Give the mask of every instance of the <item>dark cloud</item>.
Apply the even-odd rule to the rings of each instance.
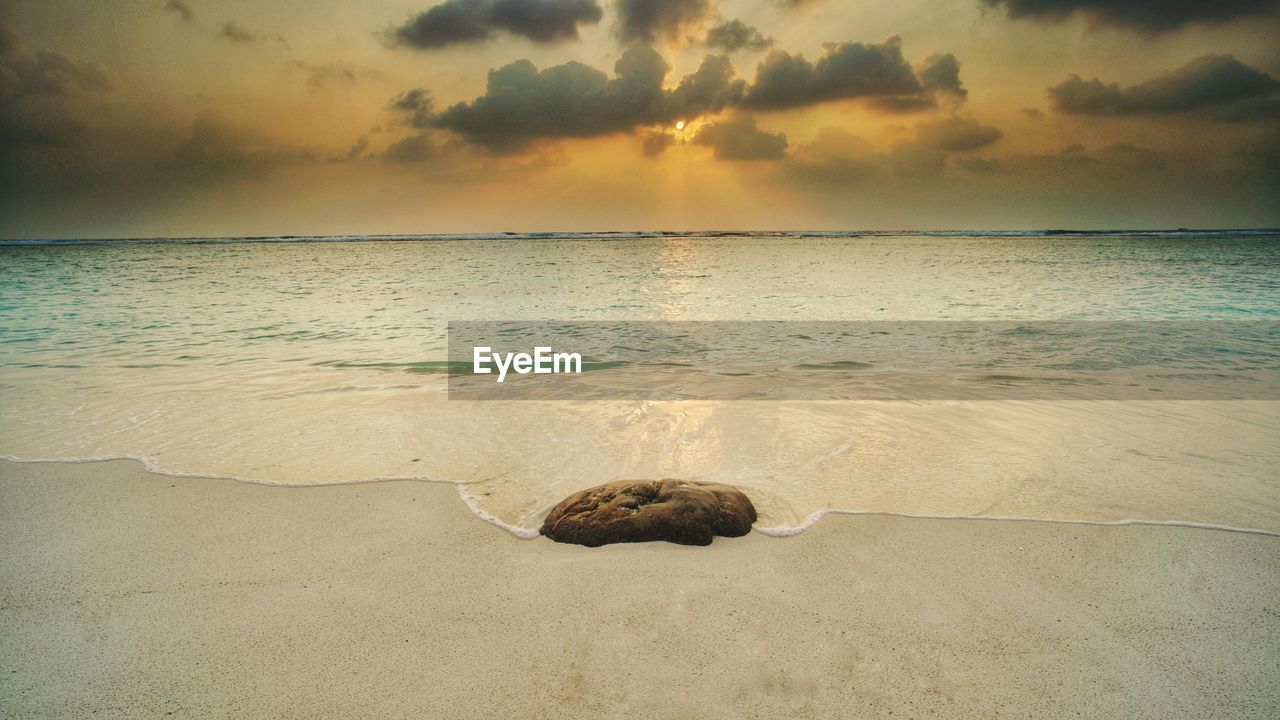
[[[737,114],[727,120],[709,123],[699,128],[692,140],[693,144],[711,147],[715,158],[719,160],[779,160],[786,156],[787,140],[783,133],[769,133],[758,128],[756,118],[748,114]]]
[[[744,81],[734,79],[735,71],[728,57],[721,55],[707,55],[696,71],[683,77],[678,85],[666,94],[665,113],[658,117],[657,122],[666,122],[682,118],[689,118],[708,113],[714,113],[739,102],[743,96],[746,85]],[[656,80],[661,84],[661,77]]]
[[[355,141],[344,155],[335,158],[331,158],[332,161],[338,162],[358,160],[364,156],[370,145],[370,135],[366,134],[361,136]]]
[[[29,54],[15,54],[0,62],[0,95],[8,97],[49,94],[69,94],[83,92],[115,90],[121,87],[120,81],[101,63],[85,61],[71,55],[53,51],[39,50]]]
[[[1093,25],[1106,25],[1126,27],[1152,33],[1173,31],[1191,23],[1217,23],[1248,16],[1275,12],[1278,6],[1277,0],[982,0],[987,7],[1003,7],[1010,17],[1039,20],[1058,21],[1077,14]]]
[[[917,126],[916,142],[933,149],[943,151],[966,151],[988,146],[1001,138],[1004,134],[998,128],[982,125],[970,118],[949,117]]]
[[[330,63],[319,65],[314,65],[301,61],[292,61],[289,65],[305,73],[307,77],[306,82],[311,88],[319,89],[334,85],[348,84],[357,82],[359,78],[359,73],[355,67],[344,63]]]
[[[104,101],[82,97],[45,97],[37,99],[41,124],[37,135],[28,135],[20,146],[0,142],[0,203],[33,204],[56,198],[56,204],[99,213],[85,224],[90,225],[117,211],[128,217],[141,207],[182,192],[202,192],[209,187],[265,178],[286,167],[317,160],[317,154],[232,121],[217,111],[207,109],[192,120],[178,121],[159,111],[127,119],[104,109]],[[0,133],[4,133],[6,122],[0,118]]]
[[[382,154],[382,158],[389,161],[406,163],[421,162],[434,159],[440,156],[442,148],[440,143],[431,132],[422,132],[402,139],[391,144]]]
[[[447,0],[419,14],[392,31],[392,39],[397,43],[421,49],[436,49],[458,44],[476,43],[488,40],[500,31],[519,36],[540,43],[550,43],[575,40],[579,37],[579,26],[599,23],[604,13],[596,0]]]
[[[489,3],[479,0],[450,0],[442,4],[435,6],[421,13],[393,31],[393,38],[396,43],[422,49],[437,49],[451,45],[481,42],[493,37],[495,29],[489,20]]]
[[[389,109],[403,113],[411,126],[418,128],[427,128],[435,125],[434,101],[430,91],[416,87],[392,99],[388,104]]]
[[[967,91],[960,80],[959,71],[960,63],[952,53],[931,55],[915,66],[914,71],[922,91],[914,94],[877,96],[869,98],[869,103],[876,108],[889,112],[906,113],[931,109],[937,106],[939,99],[949,100],[952,105],[959,105],[967,99]]]
[[[122,87],[120,80],[101,63],[88,61],[60,52],[44,50],[25,51],[18,37],[8,26],[0,25],[0,100],[8,102],[24,97],[47,95],[67,95],[87,92],[116,90]]]
[[[485,93],[472,101],[459,103],[437,113],[431,108],[410,107],[424,91],[412,91],[392,101],[392,108],[409,113],[411,125],[449,129],[471,142],[499,152],[515,152],[540,139],[595,137],[717,113],[725,109],[776,110],[807,106],[845,98],[863,98],[897,109],[935,108],[939,96],[962,100],[965,92],[959,78],[959,64],[951,54],[931,56],[914,70],[903,57],[897,37],[880,44],[839,43],[826,45],[824,54],[814,63],[781,51],[772,52],[758,65],[754,84],[735,78],[734,67],[726,55],[707,55],[696,71],[683,77],[672,89],[664,85],[669,66],[653,48],[639,44],[626,50],[614,67],[615,76],[575,61],[539,70],[527,58],[490,71]]]
[[[1058,112],[1085,115],[1124,115],[1193,113],[1224,120],[1249,120],[1280,116],[1280,81],[1227,55],[1207,55],[1196,59],[1177,69],[1125,89],[1117,83],[1107,84],[1096,78],[1087,82],[1075,74],[1046,91]]]
[[[764,37],[756,28],[749,26],[738,20],[731,20],[711,28],[708,32],[704,44],[709,47],[720,49],[726,52],[734,52],[742,49],[755,50],[763,50],[772,44],[772,39]]]
[[[1034,119],[1040,119],[1043,117],[1043,113],[1040,109],[1033,107],[1025,107],[1019,110],[1019,112],[1026,117]]]
[[[953,64],[958,73],[958,65],[951,56],[939,56],[925,68],[932,88],[927,87],[903,57],[900,41],[895,37],[881,44],[839,43],[826,45],[822,56],[812,64],[802,56],[775,49],[758,65],[754,82],[749,88],[743,103],[745,107],[764,110],[796,108],[840,99],[869,98],[889,109],[913,109],[934,106],[933,94],[941,89],[951,92],[962,91],[958,79],[950,81],[947,66]]]
[[[0,148],[0,154],[23,179],[16,196],[32,199],[52,197],[151,202],[166,194],[266,178],[286,167],[315,161],[318,154],[231,120],[216,110],[207,110],[182,123],[161,112],[129,119],[103,113],[103,102],[63,97],[53,104],[48,99],[42,100],[42,138],[27,138],[27,145]]]
[[[587,138],[716,113],[726,109],[771,110],[801,107],[844,98],[864,98],[898,110],[936,107],[939,96],[962,100],[965,92],[959,80],[959,64],[952,55],[933,55],[914,69],[904,60],[898,40],[894,37],[882,44],[830,43],[816,63],[776,50],[759,64],[753,85],[735,78],[735,71],[727,55],[707,55],[697,70],[683,77],[674,88],[663,87],[669,66],[655,50],[646,46],[633,46],[615,63],[615,77],[576,61],[539,70],[527,59],[490,71],[485,94],[468,103],[459,103],[439,113],[408,106],[419,97],[412,91],[393,102],[393,108],[408,112],[418,128],[432,125],[453,131],[469,141],[499,151],[516,151],[541,138]]]
[[[88,115],[76,106],[99,102],[90,97],[123,87],[118,79],[102,64],[55,51],[30,50],[12,29],[0,22],[0,195],[9,200],[16,193],[38,193],[44,178],[56,176],[69,179],[72,183],[85,183],[88,173],[78,172],[77,161],[87,130],[82,117]]]
[[[163,10],[174,12],[180,15],[186,21],[190,22],[194,20],[194,12],[185,0],[166,0],[163,6]]]
[[[916,66],[915,73],[921,85],[926,92],[948,94],[960,100],[964,100],[967,96],[967,91],[964,87],[959,75],[960,63],[952,53],[930,55],[922,62]]]
[[[685,76],[672,91],[662,87],[669,68],[660,55],[649,47],[639,46],[628,49],[616,63],[614,79],[597,69],[573,61],[539,71],[529,60],[521,60],[489,72],[486,93],[469,103],[457,103],[439,114],[434,124],[460,134],[468,141],[501,151],[516,150],[539,138],[584,138],[628,131],[640,126],[672,123],[677,119],[717,112],[737,102],[743,93],[744,82],[733,79],[733,68],[724,56],[707,56],[697,71]]]
[[[258,178],[283,165],[315,159],[309,151],[280,146],[230,121],[220,111],[208,110],[200,114],[193,120],[190,130],[168,157],[160,163],[161,169],[174,172],[188,179],[198,181],[213,181],[238,178]]]
[[[223,23],[219,32],[219,36],[225,39],[235,42],[251,43],[259,41],[259,37],[238,22],[229,20]]]
[[[638,41],[649,43],[659,40],[674,41],[684,40],[686,34],[712,17],[714,10],[712,0],[617,0],[614,7],[618,15],[618,36],[625,41]]]
[[[823,2],[823,0],[775,0],[774,4],[782,8],[795,10],[814,6]]]

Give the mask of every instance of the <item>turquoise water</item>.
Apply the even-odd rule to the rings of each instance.
[[[1264,233],[1061,235],[772,234],[749,235],[494,237],[413,240],[24,243],[0,244],[0,454],[23,459],[145,458],[157,470],[296,484],[363,481],[383,477],[413,477],[456,484],[474,510],[518,532],[534,527],[546,508],[574,489],[620,478],[666,476],[734,482],[749,489],[768,527],[792,528],[820,509],[1117,521],[1129,519],[1199,522],[1280,530],[1279,417],[1275,400],[1042,400],[926,399],[908,402],[788,400],[769,403],[621,398],[579,403],[450,402],[443,374],[432,371],[446,361],[446,323],[466,320],[821,321],[1106,321],[1253,322],[1280,319],[1280,238]],[[1275,369],[1275,348],[1264,335],[1251,346],[1256,370]],[[746,344],[741,352],[768,361],[771,349]]]

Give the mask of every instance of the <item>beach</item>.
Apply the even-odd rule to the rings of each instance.
[[[438,0],[279,2],[0,2],[0,719],[854,720],[919,719],[1280,720],[1280,52],[1280,1],[964,0]]]
[[[317,487],[272,487],[227,480],[150,475],[132,460],[88,463],[0,463],[0,577],[0,717],[34,717],[657,717],[1159,717],[1269,718],[1280,714],[1280,538],[1186,527],[1092,526],[1044,522],[829,516],[796,538],[770,538],[757,533],[700,548],[657,543],[587,548],[518,538],[474,517],[449,484],[397,481]]]

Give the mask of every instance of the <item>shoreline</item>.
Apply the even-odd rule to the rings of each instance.
[[[524,542],[473,517],[449,489],[416,480],[298,488],[154,475],[125,460],[99,463],[0,463],[3,596],[0,600],[0,714],[17,717],[87,717],[96,712],[135,717],[493,715],[594,717],[641,713],[651,717],[880,717],[885,715],[971,717],[1274,717],[1280,710],[1280,552],[1275,538],[1188,528],[836,516],[785,542],[756,533],[697,549],[660,543],[583,548],[546,541]]]
[[[378,477],[348,481],[302,484],[241,477],[163,470],[152,457],[131,455],[64,459],[23,459],[10,455],[0,455],[0,464],[71,465],[124,462],[138,465],[142,472],[160,477],[234,482],[245,485],[295,489],[351,486],[401,482],[413,482],[454,487],[459,499],[475,518],[505,531],[518,539],[529,540],[542,537],[537,528],[527,528],[505,522],[480,506],[473,494],[467,491],[467,483],[418,477]],[[878,517],[946,521],[1018,522],[1107,527],[1149,526],[1154,527],[1177,527],[1273,537],[1280,537],[1280,532],[1259,528],[1226,525],[1188,520],[1167,519],[1161,520],[1135,518],[1115,520],[1097,520],[1024,516],[926,514],[879,510],[865,510],[841,508],[822,508],[812,512],[795,526],[752,527],[754,533],[776,538],[792,537],[805,533],[827,516]]]

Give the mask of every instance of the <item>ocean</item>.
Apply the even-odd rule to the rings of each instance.
[[[307,238],[144,239],[115,241],[0,241],[0,456],[28,462],[136,458],[157,472],[296,486],[410,478],[452,484],[477,516],[530,538],[551,506],[577,489],[619,479],[670,477],[731,483],[743,488],[760,510],[762,532],[797,533],[831,511],[1112,523],[1177,523],[1280,532],[1280,233],[1268,231],[1080,233],[635,233]],[[589,384],[475,399],[456,383],[450,327],[482,332],[496,322],[527,328],[587,328]],[[617,333],[648,333],[663,329],[663,354],[626,344]]]

